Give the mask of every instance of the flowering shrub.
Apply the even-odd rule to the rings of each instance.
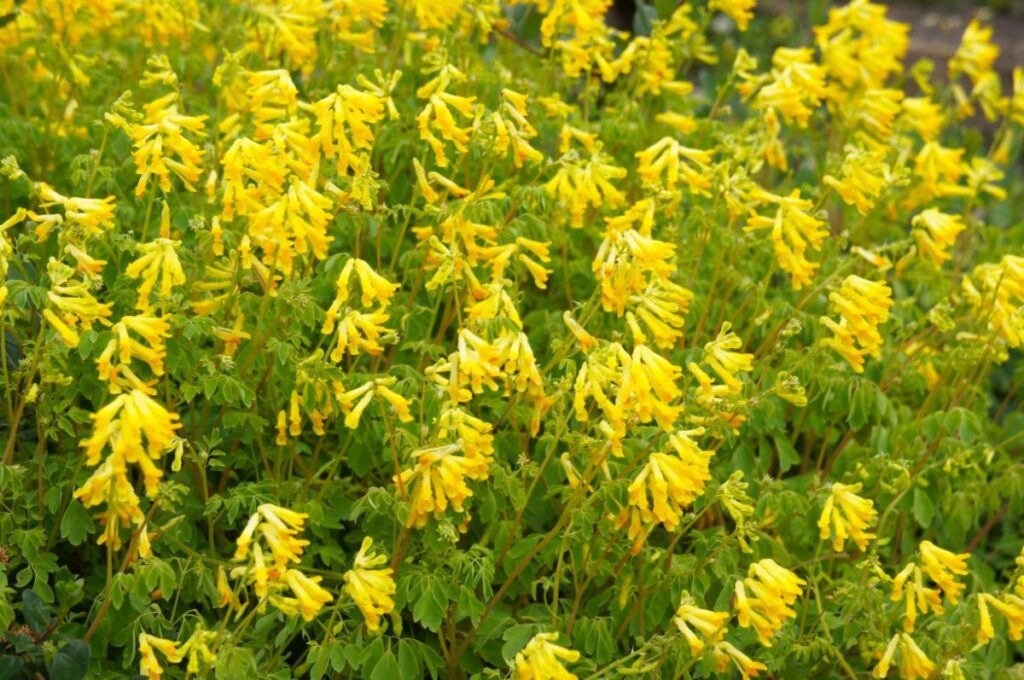
[[[908,61],[908,27],[868,0],[832,8],[807,27],[755,11],[755,0],[641,4],[630,34],[607,26],[608,0],[227,0],[0,0],[0,367],[3,373],[0,485],[0,677],[74,678],[503,677],[996,677],[1024,655],[1024,487],[1021,346],[1024,342],[1024,188],[1015,167],[1024,121],[1024,69],[1005,93],[989,28],[972,22],[948,65]]]

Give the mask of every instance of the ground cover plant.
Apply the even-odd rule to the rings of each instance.
[[[640,4],[630,31],[604,21],[611,0],[89,0],[0,0],[0,58],[0,678],[388,678],[1019,677],[1024,646],[1024,416],[1019,412],[1024,334],[1024,189],[1017,164],[1024,125],[1024,69],[1002,78],[989,27],[973,21],[948,64],[909,58],[906,27],[866,0],[773,17],[751,0]]]

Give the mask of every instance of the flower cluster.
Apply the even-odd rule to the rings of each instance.
[[[1023,225],[1024,69],[1006,69],[995,32],[980,19],[921,59],[909,29],[877,1],[835,0],[793,21],[757,0],[640,1],[629,18],[610,0],[0,0],[0,541],[0,665],[35,678],[80,666],[99,676],[190,677],[223,672],[264,677],[610,677],[616,674],[674,677],[958,677],[1012,664],[1024,631],[1024,559],[1013,540],[1024,497],[1024,463],[1020,460],[1024,299]]]

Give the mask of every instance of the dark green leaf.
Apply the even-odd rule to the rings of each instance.
[[[926,490],[920,487],[914,489],[913,508],[913,513],[915,518],[919,525],[925,528],[930,526],[935,514],[935,508],[933,503]]]
[[[54,655],[49,667],[49,680],[81,680],[87,674],[91,651],[89,645],[81,640],[71,640]]]
[[[35,632],[42,632],[46,630],[50,623],[50,615],[49,608],[36,592],[30,589],[26,589],[22,594],[23,615],[26,624]]]
[[[90,514],[78,500],[73,499],[66,508],[60,524],[60,536],[66,539],[74,546],[80,545],[89,535],[95,531],[95,525]]]

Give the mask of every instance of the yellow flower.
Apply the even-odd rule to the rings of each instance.
[[[311,621],[325,604],[333,601],[333,596],[318,584],[322,579],[318,576],[310,578],[297,569],[288,569],[285,573],[285,580],[298,601],[301,615],[305,621]]]
[[[170,324],[162,318],[143,315],[122,317],[120,321],[111,327],[113,337],[108,343],[97,360],[97,367],[100,378],[109,382],[112,393],[117,393],[131,386],[133,381],[125,376],[123,371],[130,370],[131,361],[136,358],[147,364],[154,376],[163,376],[166,351],[164,339],[170,335]],[[133,332],[142,337],[145,343],[137,341],[131,334]]]
[[[579,652],[558,645],[554,643],[559,637],[557,633],[540,633],[531,638],[522,651],[517,653],[513,662],[513,674],[516,680],[576,680],[577,676],[565,669],[563,662],[573,663],[579,660],[580,656]]]
[[[742,677],[745,680],[759,676],[760,672],[767,672],[767,666],[760,662],[755,661],[728,641],[722,640],[714,644],[713,655],[718,672],[724,672],[730,659],[734,662]]]
[[[178,663],[183,659],[183,655],[177,648],[177,642],[160,638],[144,633],[139,633],[138,644],[140,659],[139,674],[144,676],[151,680],[160,680],[164,671],[155,652],[159,651],[165,658],[168,663]]]
[[[717,337],[704,346],[704,360],[729,389],[731,393],[738,394],[741,389],[741,384],[737,376],[738,373],[745,373],[753,370],[753,354],[734,351],[742,347],[742,340],[731,330],[731,322],[724,322]]]
[[[804,387],[800,382],[799,378],[784,371],[780,371],[777,377],[777,381],[773,389],[774,393],[781,398],[798,407],[803,407],[807,405],[808,401]]]
[[[655,345],[663,349],[669,349],[675,346],[683,335],[686,314],[694,295],[691,291],[661,276],[655,275],[642,293],[635,294],[630,297],[630,303],[635,304],[636,318],[631,311],[627,315],[637,341],[643,343],[647,341],[646,335],[632,319],[637,318],[652,336]]]
[[[970,553],[956,554],[943,549],[928,541],[922,541],[919,546],[919,552],[922,562],[922,567],[929,577],[941,588],[952,604],[957,604],[961,592],[966,588],[964,584],[956,582],[954,575],[964,575],[968,573],[966,561]]]
[[[837,79],[845,88],[852,89],[859,85],[877,87],[883,84],[891,74],[902,71],[902,60],[908,48],[909,25],[890,20],[886,16],[888,9],[885,5],[872,3],[866,0],[854,0],[846,5],[829,9],[828,23],[814,28],[816,39],[822,54],[822,61],[832,77]]]
[[[986,644],[995,637],[995,630],[991,618],[987,604],[987,600],[995,600],[997,599],[986,593],[981,593],[977,598],[977,603],[980,621],[977,636],[977,642],[980,646]]]
[[[1003,338],[1010,347],[1016,348],[1024,345],[1024,317],[1018,311],[1024,303],[1024,257],[1005,255],[999,263],[986,263],[976,266],[970,276],[965,276],[962,281],[962,290],[979,320],[984,321],[990,331]]]
[[[312,105],[312,111],[316,118],[317,132],[315,137],[325,159],[336,159],[338,175],[344,175],[352,169],[362,165],[355,157],[372,149],[375,138],[373,127],[383,119],[385,114],[385,99],[375,94],[362,91],[341,83],[335,91]]]
[[[394,610],[393,596],[396,589],[392,568],[378,568],[387,563],[387,556],[372,550],[373,541],[371,537],[365,537],[355,559],[353,568],[345,573],[344,578],[346,584],[344,590],[352,599],[363,614],[369,631],[376,632],[380,630],[380,618]]]
[[[719,612],[703,609],[695,605],[696,601],[690,593],[684,591],[674,617],[673,622],[684,636],[688,643],[692,654],[696,655],[708,643],[714,645],[721,641],[727,631],[727,624],[731,614],[727,612]],[[694,632],[691,626],[702,635],[703,639]]]
[[[46,183],[41,182],[35,185],[41,202],[39,207],[48,208],[57,204],[64,209],[64,220],[66,224],[80,227],[91,236],[101,236],[106,232],[114,229],[115,225],[114,219],[115,197],[109,196],[103,199],[91,198],[66,197],[58,193]],[[35,216],[44,218],[44,222],[48,216]],[[41,234],[37,229],[37,235]]]
[[[627,173],[626,169],[612,164],[598,151],[593,152],[582,165],[577,161],[563,158],[558,164],[558,169],[554,177],[544,184],[545,191],[560,202],[568,210],[570,217],[570,225],[574,228],[582,228],[585,214],[589,207],[597,208],[602,206],[615,207],[622,204],[626,195],[611,182],[625,177]]]
[[[338,401],[342,409],[346,414],[345,425],[351,429],[357,428],[363,413],[375,394],[386,400],[393,408],[398,418],[403,422],[409,422],[413,419],[409,409],[410,401],[387,387],[397,382],[397,378],[393,377],[379,378],[365,383],[361,386],[338,395]]]
[[[1005,617],[1008,625],[1010,639],[1016,641],[1024,640],[1024,597],[1011,593],[1007,593],[1000,599],[985,595],[989,604]]]
[[[87,330],[97,321],[104,325],[109,325],[108,319],[112,314],[112,303],[100,303],[92,294],[92,285],[84,279],[75,279],[76,271],[55,258],[51,258],[47,265],[47,270],[51,283],[47,296],[49,301],[61,314],[68,325],[75,326],[80,325]]]
[[[841,178],[825,175],[822,182],[835,189],[845,203],[855,206],[860,214],[865,215],[872,209],[885,188],[892,182],[888,165],[884,163],[885,151],[865,151],[849,146],[841,168]]]
[[[875,521],[877,514],[872,501],[856,495],[863,488],[861,483],[849,485],[832,483],[831,493],[827,499],[818,523],[821,540],[827,540],[831,535],[833,539],[833,549],[837,552],[843,551],[846,538],[852,538],[862,552],[866,549],[867,543],[876,536],[867,530]]]
[[[806,127],[810,117],[819,106],[825,95],[825,70],[813,62],[813,50],[809,48],[791,48],[779,47],[774,54],[770,82],[759,90],[754,103],[757,108],[778,111],[787,122],[795,122],[801,128]]]
[[[813,207],[811,201],[801,198],[799,190],[795,190],[788,196],[775,195],[758,188],[752,196],[763,204],[776,206],[774,216],[763,216],[752,210],[745,228],[746,232],[770,228],[777,261],[780,267],[792,276],[792,286],[797,290],[810,283],[820,264],[807,260],[806,255],[809,249],[820,250],[828,233],[823,222],[808,213]]]
[[[957,51],[950,60],[948,66],[950,79],[955,79],[963,74],[968,75],[972,82],[977,83],[985,76],[991,72],[994,64],[1000,53],[999,47],[991,43],[992,29],[987,27],[982,27],[975,18],[966,28]]]
[[[204,151],[184,134],[190,133],[199,138],[205,137],[204,124],[208,116],[187,116],[177,112],[178,92],[171,92],[145,105],[142,123],[126,123],[122,126],[133,142],[134,149],[133,158],[140,178],[135,189],[135,196],[144,196],[151,177],[156,177],[163,192],[171,192],[171,173],[180,178],[188,191],[194,191],[201,175]]]
[[[598,343],[597,339],[587,331],[572,317],[571,313],[568,310],[563,313],[563,321],[570,330],[583,350],[587,352],[596,347]]]
[[[756,0],[711,0],[708,4],[708,9],[714,11],[720,11],[727,15],[735,21],[740,31],[746,31],[750,22],[754,17],[754,9],[756,6]]]
[[[638,162],[637,172],[644,181],[653,184],[663,181],[668,191],[674,191],[677,183],[681,180],[685,183],[691,192],[706,195],[711,186],[709,165],[712,159],[710,152],[683,146],[676,140],[670,137],[665,137],[648,148],[635,154]]]
[[[958,185],[959,181],[967,173],[967,167],[963,161],[964,148],[946,148],[934,141],[927,141],[914,159],[913,175],[920,180],[915,201],[926,202],[934,198],[963,194],[969,190]]]
[[[157,481],[163,473],[153,467],[152,460],[158,460],[173,439],[175,430],[181,427],[178,416],[169,412],[142,390],[134,389],[120,395],[91,417],[93,421],[93,435],[81,443],[86,450],[87,465],[98,465],[103,448],[109,443],[115,456],[122,457],[124,461],[138,463],[146,474],[146,489],[154,493]],[[146,440],[146,447],[142,445],[144,435]]]
[[[914,680],[918,678],[926,678],[930,677],[935,668],[934,664],[924,653],[911,637],[905,633],[901,633],[900,638],[901,676],[907,680]]]
[[[650,455],[646,464],[628,488],[629,505],[638,513],[640,521],[646,524],[660,522],[669,532],[678,528],[683,509],[703,493],[706,481],[710,479],[708,468],[713,452],[701,450],[696,444],[686,450],[686,455],[674,456],[667,453],[654,453]],[[629,537],[635,540],[639,534],[640,524],[635,521]]]
[[[407,523],[409,527],[424,527],[430,513],[440,520],[449,506],[459,513],[463,512],[463,502],[473,494],[465,480],[485,480],[489,474],[489,458],[482,456],[458,455],[462,450],[462,443],[456,443],[416,450],[410,454],[416,462],[412,469],[403,470],[396,482],[406,489],[411,489],[410,495],[412,507]]]
[[[57,332],[66,346],[73,349],[79,346],[80,340],[80,336],[73,328],[69,326],[62,320],[50,309],[44,309],[42,315],[46,320]]]
[[[944,612],[941,597],[941,593],[938,589],[925,587],[922,572],[912,561],[893,580],[893,590],[890,598],[895,602],[905,598],[904,630],[908,632],[914,629],[918,612],[940,614]],[[907,591],[904,597],[904,587]]]
[[[329,245],[334,238],[328,234],[328,228],[333,218],[334,200],[316,189],[317,177],[315,172],[303,179],[293,175],[290,179],[287,191],[269,199],[264,207],[252,211],[249,215],[249,234],[264,252],[263,263],[287,274],[292,273],[295,256],[310,253],[319,261],[326,258]]]
[[[914,227],[912,234],[916,241],[920,254],[938,265],[950,259],[949,250],[955,245],[958,235],[966,228],[961,216],[943,213],[934,208],[929,208],[915,216],[911,222]]]
[[[853,275],[846,277],[839,289],[829,294],[832,309],[843,317],[838,323],[827,317],[820,317],[820,322],[833,332],[834,337],[821,340],[822,344],[831,348],[848,361],[857,373],[863,372],[864,356],[879,357],[883,339],[877,328],[888,320],[889,311],[893,304],[891,289],[883,282],[874,282]]]
[[[132,279],[143,278],[139,287],[136,308],[148,316],[153,312],[152,294],[159,281],[160,287],[158,293],[160,300],[168,298],[175,286],[180,286],[186,283],[186,278],[176,251],[181,242],[162,237],[148,243],[139,245],[138,249],[144,254],[126,267],[125,274]]]
[[[760,642],[766,646],[771,646],[771,638],[781,629],[787,618],[796,618],[796,612],[790,607],[802,593],[801,587],[807,583],[771,559],[764,559],[750,565],[747,578],[735,583],[735,604],[740,625],[745,628],[753,626]]]
[[[945,114],[940,106],[928,97],[920,97],[916,98],[904,98],[902,102],[903,113],[902,120],[904,124],[917,132],[925,142],[930,142],[937,139],[945,122]]]
[[[882,679],[888,675],[889,669],[895,655],[900,638],[900,634],[896,634],[890,640],[879,662],[872,672],[872,677]]]

